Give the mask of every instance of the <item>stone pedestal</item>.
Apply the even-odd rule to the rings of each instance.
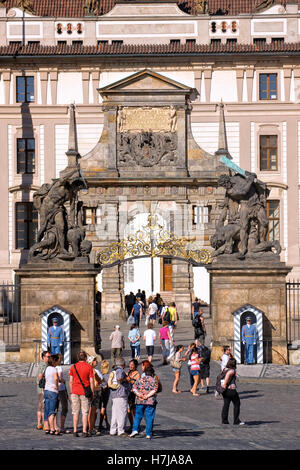
[[[193,281],[193,272],[192,265],[186,261],[182,261],[175,259],[172,262],[172,281],[173,285],[174,299],[180,319],[191,319],[191,305],[192,301]]]
[[[20,279],[21,297],[21,314],[22,318],[21,331],[20,362],[34,362],[35,356],[35,345],[34,340],[41,340],[41,314],[54,306],[59,307],[71,314],[71,361],[77,360],[76,355],[79,350],[84,350],[89,354],[95,354],[94,344],[95,318],[95,287],[98,271],[91,265],[82,260],[81,262],[65,263],[36,263],[28,264],[16,271]]]
[[[245,262],[232,260],[227,263],[216,262],[207,268],[211,276],[211,308],[213,324],[213,340],[212,359],[218,360],[223,353],[222,346],[233,343],[235,337],[234,330],[234,313],[240,310],[243,306],[248,305],[260,310],[263,318],[264,361],[281,364],[287,363],[288,359],[286,328],[286,277],[292,268],[280,262],[251,263],[250,261]]]

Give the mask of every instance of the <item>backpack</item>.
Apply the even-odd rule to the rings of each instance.
[[[169,323],[170,323],[170,319],[171,319],[169,310],[168,307],[164,315],[163,320],[164,321],[168,322]]]
[[[192,326],[195,328],[199,328],[200,325],[198,324],[202,322],[201,321],[199,315],[197,314],[192,321]]]
[[[225,369],[223,371],[219,373],[216,379],[216,387],[215,385],[216,391],[220,394],[221,394],[225,391],[224,390],[222,386],[221,381],[223,381],[228,371],[229,370]]]
[[[114,390],[118,389],[120,386],[120,385],[117,380],[116,375],[116,371],[112,371],[109,376],[108,381],[108,387]]]

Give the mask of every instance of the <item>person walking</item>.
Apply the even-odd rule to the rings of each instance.
[[[70,390],[72,407],[73,423],[73,434],[75,437],[79,437],[78,430],[79,414],[82,413],[83,437],[89,437],[88,428],[88,417],[90,404],[93,397],[94,389],[94,372],[92,366],[87,363],[87,355],[85,351],[80,351],[78,355],[78,362],[71,366],[69,373],[70,379]],[[86,397],[84,387],[90,387],[92,394],[91,398]]]
[[[63,355],[59,354],[59,358],[56,367],[58,378],[59,383],[58,388],[58,408],[61,407],[60,422],[60,432],[63,434],[68,434],[71,432],[67,430],[65,428],[65,422],[68,411],[68,394],[65,381],[63,375],[63,370],[61,364],[62,360],[62,356]]]
[[[109,400],[110,392],[110,388],[108,387],[109,369],[109,362],[106,360],[102,360],[100,370],[102,377],[102,381],[100,385],[101,387],[101,392],[100,397],[101,395],[100,412],[100,417],[97,434],[98,435],[102,434],[101,433],[103,421],[105,421],[106,425],[106,430],[109,430],[110,426],[107,415],[107,405]]]
[[[152,362],[152,360],[154,353],[154,343],[156,339],[156,334],[154,330],[153,329],[153,323],[151,322],[149,322],[147,330],[146,329],[143,336],[143,340],[144,339],[148,357],[149,362]]]
[[[194,338],[199,344],[203,344],[205,343],[206,329],[203,315],[203,311],[201,308],[195,315],[193,319],[192,324],[194,328]]]
[[[195,297],[195,299],[193,303],[192,304],[192,321],[195,317],[199,312],[201,305],[197,297]]]
[[[110,336],[109,340],[111,341],[111,358],[112,366],[115,365],[116,359],[116,358],[121,357],[123,349],[125,349],[125,342],[124,337],[121,331],[120,332],[120,327],[119,325],[115,325],[114,330]]]
[[[142,305],[138,299],[137,300],[133,306],[131,313],[134,319],[134,323],[139,327],[140,322],[142,318]]]
[[[111,415],[110,435],[112,436],[117,435],[122,437],[126,437],[129,435],[125,433],[125,424],[127,416],[128,408],[128,398],[130,387],[127,381],[127,376],[124,370],[125,366],[125,362],[122,357],[118,357],[113,371],[111,373],[108,380],[108,385],[111,389],[112,408]]]
[[[43,430],[44,407],[44,388],[40,386],[40,382],[44,376],[46,368],[47,368],[48,364],[48,359],[50,358],[51,354],[47,351],[43,351],[41,355],[41,359],[42,359],[41,363],[39,365],[37,375],[37,424],[36,429],[39,430]]]
[[[174,328],[176,328],[178,320],[178,314],[175,302],[171,302],[169,307],[168,308],[170,315],[170,325]]]
[[[94,393],[89,410],[88,419],[88,426],[90,434],[96,433],[95,425],[97,417],[97,411],[101,406],[101,383],[103,379],[102,374],[96,368],[98,364],[97,356],[89,356],[87,362],[87,363],[91,365],[93,369],[94,379]]]
[[[132,429],[132,432],[129,437],[132,438],[139,434],[139,429],[141,421],[144,415],[146,420],[146,438],[151,440],[153,432],[153,427],[156,410],[157,401],[156,396],[158,389],[158,384],[153,367],[151,366],[145,369],[142,377],[134,383],[132,390],[136,396],[136,411]]]
[[[232,401],[234,409],[233,411],[234,417],[233,425],[244,425],[245,423],[240,420],[240,399],[237,391],[236,384],[236,360],[232,357],[227,363],[227,365],[225,369],[226,373],[222,387],[223,387],[223,394],[222,392],[223,400],[223,406],[221,416],[222,420],[222,424],[229,424],[228,417],[230,404]]]
[[[130,432],[132,432],[132,428],[136,409],[135,399],[135,395],[133,391],[132,392],[132,388],[136,381],[141,377],[140,373],[137,369],[138,365],[138,361],[136,359],[132,359],[129,364],[129,370],[127,374],[127,379],[130,386],[130,391],[128,397],[128,417],[130,424]]]
[[[159,331],[159,337],[161,345],[162,350],[162,354],[163,360],[162,365],[166,365],[168,363],[167,359],[170,353],[170,347],[172,343],[172,339],[170,335],[169,326],[168,328],[169,323],[165,321],[163,321],[162,326]]]
[[[141,337],[139,329],[138,329],[136,324],[135,323],[131,325],[128,335],[128,338],[130,343],[131,353],[132,359],[137,359],[137,362],[140,358],[140,337]]]
[[[127,313],[128,317],[129,317],[132,311],[133,306],[135,303],[135,296],[133,292],[130,292],[130,294],[125,296],[125,303],[127,311]]]
[[[58,392],[58,375],[56,369],[56,365],[59,359],[58,355],[51,355],[48,359],[48,363],[47,367],[45,371],[45,378],[44,401],[44,415],[45,433],[52,435],[60,435],[59,431],[55,429],[56,425],[55,419],[57,410]]]
[[[147,318],[145,319],[148,319],[148,323],[152,322],[153,326],[155,323],[156,319],[156,315],[158,311],[158,307],[156,303],[154,302],[153,297],[149,297],[148,302],[149,306],[148,307]]]
[[[177,345],[176,347],[173,364],[173,371],[175,376],[172,389],[172,392],[176,394],[180,393],[182,392],[178,390],[178,384],[180,379],[181,371],[181,366],[183,362],[185,359],[183,356],[184,346],[182,345]]]

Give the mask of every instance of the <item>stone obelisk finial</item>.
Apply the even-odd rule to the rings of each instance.
[[[227,138],[225,121],[224,106],[224,105],[221,99],[221,103],[218,105],[220,109],[219,122],[219,132],[218,149],[215,153],[216,155],[225,156],[228,158],[232,159],[232,158],[228,150]]]
[[[70,110],[69,131],[69,138],[68,149],[66,153],[66,154],[68,158],[68,168],[76,167],[79,154],[78,152],[77,131],[76,126],[75,109],[75,105],[72,103],[69,108]]]

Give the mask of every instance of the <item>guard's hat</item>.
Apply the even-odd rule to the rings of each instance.
[[[249,315],[246,319],[247,322],[248,320],[251,321],[251,317]]]
[[[55,323],[53,322],[58,323],[58,319],[55,317],[54,319],[53,317],[52,323]]]

